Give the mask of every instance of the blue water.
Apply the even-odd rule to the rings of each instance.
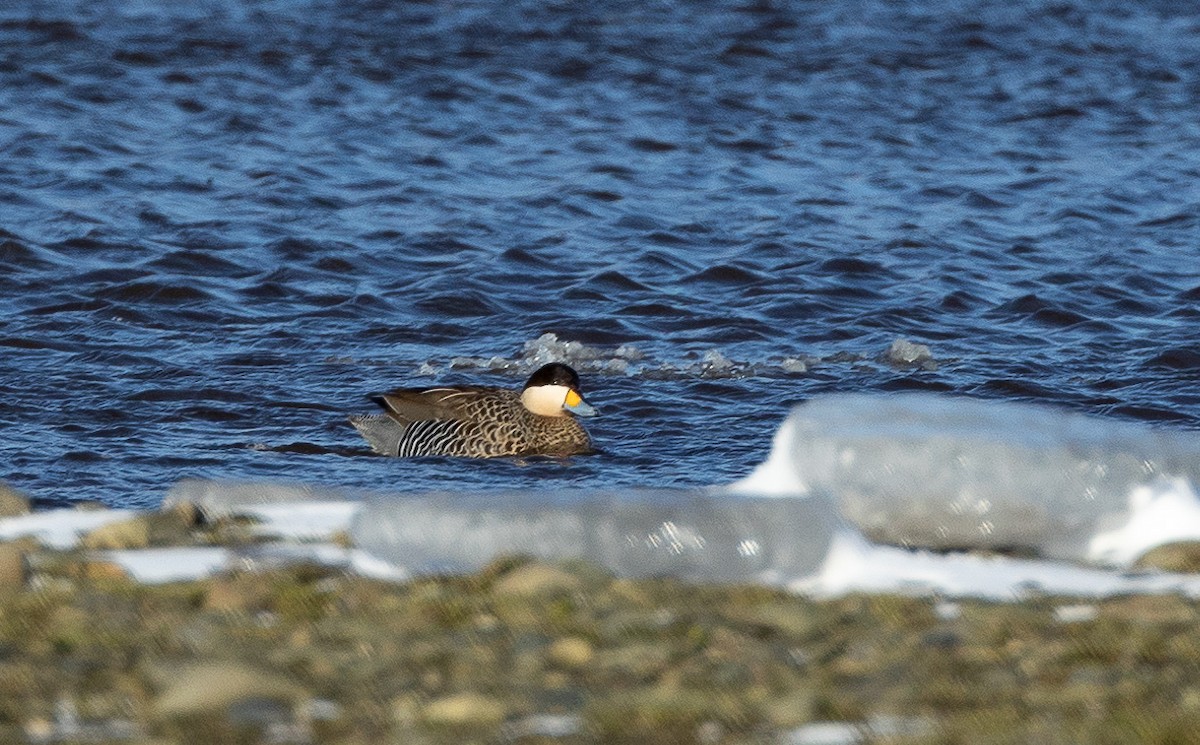
[[[127,507],[157,504],[169,484],[184,476],[286,479],[396,489],[710,484],[741,476],[763,458],[786,408],[819,392],[918,389],[1056,403],[1077,410],[1175,428],[1200,427],[1200,14],[1184,2],[969,2],[482,2],[400,3],[345,0],[16,0],[0,10],[0,477],[48,504],[89,498]],[[604,454],[565,462],[407,461],[371,456],[343,415],[372,408],[364,394],[389,387],[468,381],[516,387],[540,358],[558,353],[576,366],[602,416],[588,423]],[[899,336],[930,346],[935,364],[897,367],[882,356]]]

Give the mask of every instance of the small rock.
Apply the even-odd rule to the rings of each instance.
[[[934,629],[925,633],[921,638],[921,644],[927,647],[938,650],[951,650],[957,648],[962,642],[962,638],[960,634],[951,629]]]
[[[733,614],[738,621],[748,625],[770,631],[783,636],[804,636],[813,632],[819,621],[813,614],[804,612],[794,603],[783,601],[760,603],[741,610],[734,609]]]
[[[550,660],[559,666],[574,669],[586,667],[596,655],[592,644],[585,639],[578,637],[566,637],[557,640],[549,647],[548,654]]]
[[[1096,605],[1092,604],[1074,604],[1059,606],[1054,609],[1054,617],[1057,622],[1067,624],[1088,622],[1094,620],[1098,615],[1098,609]]]
[[[1200,688],[1194,686],[1190,686],[1182,691],[1179,697],[1179,705],[1184,711],[1195,712],[1200,711]]]
[[[100,580],[104,581],[119,580],[125,580],[129,579],[128,575],[124,568],[115,562],[99,560],[97,561],[88,561],[82,566],[84,576],[91,580]]]
[[[191,527],[197,526],[202,522],[203,516],[198,506],[191,502],[177,502],[162,506],[162,512],[171,512],[175,514],[178,520]]]
[[[651,608],[656,607],[657,601],[646,589],[643,584],[627,578],[614,579],[609,587],[612,596],[640,608]]]
[[[22,493],[14,489],[3,482],[0,482],[0,517],[10,517],[28,514],[30,512],[29,499]]]
[[[933,608],[935,616],[944,621],[949,621],[956,620],[962,616],[962,609],[960,604],[955,602],[945,600],[936,602]]]
[[[34,743],[50,742],[56,736],[56,728],[53,722],[43,717],[28,720],[23,724],[27,740]]]
[[[330,721],[335,721],[343,716],[343,707],[335,701],[329,699],[315,698],[303,702],[299,707],[297,713],[302,720],[313,722]]]
[[[226,613],[241,613],[258,611],[266,608],[271,594],[271,587],[260,575],[249,573],[228,577],[217,577],[210,582],[204,602],[205,609]]]
[[[452,695],[434,700],[425,706],[422,713],[425,721],[434,725],[458,727],[479,727],[496,726],[502,723],[508,715],[507,706],[498,699],[478,693],[467,692]]]
[[[543,676],[547,661],[545,649],[536,647],[521,648],[521,642],[517,641],[518,647],[511,656],[508,668],[509,674],[521,679],[531,679]],[[490,659],[494,665],[495,656],[492,650],[483,651],[479,650],[471,655],[483,664],[488,664]]]
[[[553,594],[569,593],[581,589],[582,583],[579,577],[559,568],[547,564],[531,563],[519,567],[500,578],[493,586],[493,591],[498,594],[525,597]]]
[[[1156,569],[1169,572],[1188,573],[1200,573],[1200,541],[1179,541],[1155,547],[1140,557],[1135,563],[1135,567],[1141,569]]]
[[[529,738],[537,742],[538,738],[553,739],[569,738],[580,733],[583,723],[582,717],[575,714],[535,714],[509,724],[504,727],[499,739],[503,741],[511,741],[523,738]]]
[[[0,543],[0,588],[19,588],[23,586],[27,577],[27,569],[24,551],[20,545],[12,543]]]
[[[422,703],[420,697],[416,694],[409,692],[394,698],[391,702],[392,717],[399,726],[408,727],[419,723]]]
[[[272,697],[252,695],[232,701],[226,709],[226,716],[231,723],[240,726],[265,728],[282,723],[289,723],[292,718],[292,708],[289,702]]]
[[[696,728],[695,733],[695,741],[700,745],[715,745],[723,740],[725,735],[725,729],[719,722],[713,721],[701,722]]]
[[[259,711],[261,701],[279,701],[291,704],[308,698],[303,689],[286,677],[240,664],[215,662],[186,665],[173,671],[165,688],[154,702],[153,708],[158,717],[169,718],[192,716],[227,716],[232,706],[248,702],[255,702],[251,709]]]
[[[864,742],[863,729],[858,723],[835,721],[813,721],[796,728],[785,734],[784,740],[792,745],[828,745],[834,743],[851,745]]]
[[[98,550],[111,550],[145,548],[150,544],[150,531],[148,523],[142,515],[133,518],[103,525],[93,530],[83,537],[80,542],[81,546],[87,549]]]
[[[766,718],[776,727],[782,729],[794,728],[812,720],[817,712],[817,697],[812,690],[802,688],[768,699],[763,705],[763,712]]]
[[[196,524],[199,514],[195,507],[189,503],[184,503],[162,511],[147,513],[140,517],[146,526],[148,538],[150,545],[163,546],[177,546],[186,543],[191,530]]]
[[[670,660],[670,652],[660,643],[636,642],[614,649],[606,649],[596,654],[593,666],[595,670],[604,675],[643,681],[652,680],[668,667]]]
[[[584,713],[590,727],[597,732],[600,741],[655,742],[703,742],[707,737],[723,735],[726,723],[745,722],[751,718],[750,706],[738,696],[713,696],[710,692],[695,689],[656,686],[639,688],[635,691],[605,692],[588,702]],[[710,721],[720,727],[720,733],[711,725]]]
[[[1147,625],[1170,624],[1183,625],[1195,622],[1196,612],[1191,601],[1180,595],[1155,594],[1137,594],[1109,598],[1101,604],[1103,617],[1125,623],[1133,623],[1137,625]]]

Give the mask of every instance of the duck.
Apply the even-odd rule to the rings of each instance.
[[[403,388],[369,397],[385,413],[354,415],[348,419],[377,453],[399,457],[446,456],[485,458],[544,455],[561,457],[594,453],[591,439],[578,417],[592,417],[598,413],[581,395],[579,374],[565,363],[551,363],[540,368],[529,377],[521,391],[471,385],[431,388]]]

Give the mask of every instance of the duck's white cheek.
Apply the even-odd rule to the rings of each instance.
[[[535,413],[545,416],[564,416],[563,404],[570,390],[567,386],[550,385],[548,386],[537,386],[526,389],[521,395],[522,401],[526,408]]]

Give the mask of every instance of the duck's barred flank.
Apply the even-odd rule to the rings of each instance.
[[[407,457],[436,454],[444,455],[467,456],[465,443],[470,441],[471,433],[466,432],[472,424],[462,420],[425,420],[413,422],[405,428],[400,438],[395,455],[402,457]]]

